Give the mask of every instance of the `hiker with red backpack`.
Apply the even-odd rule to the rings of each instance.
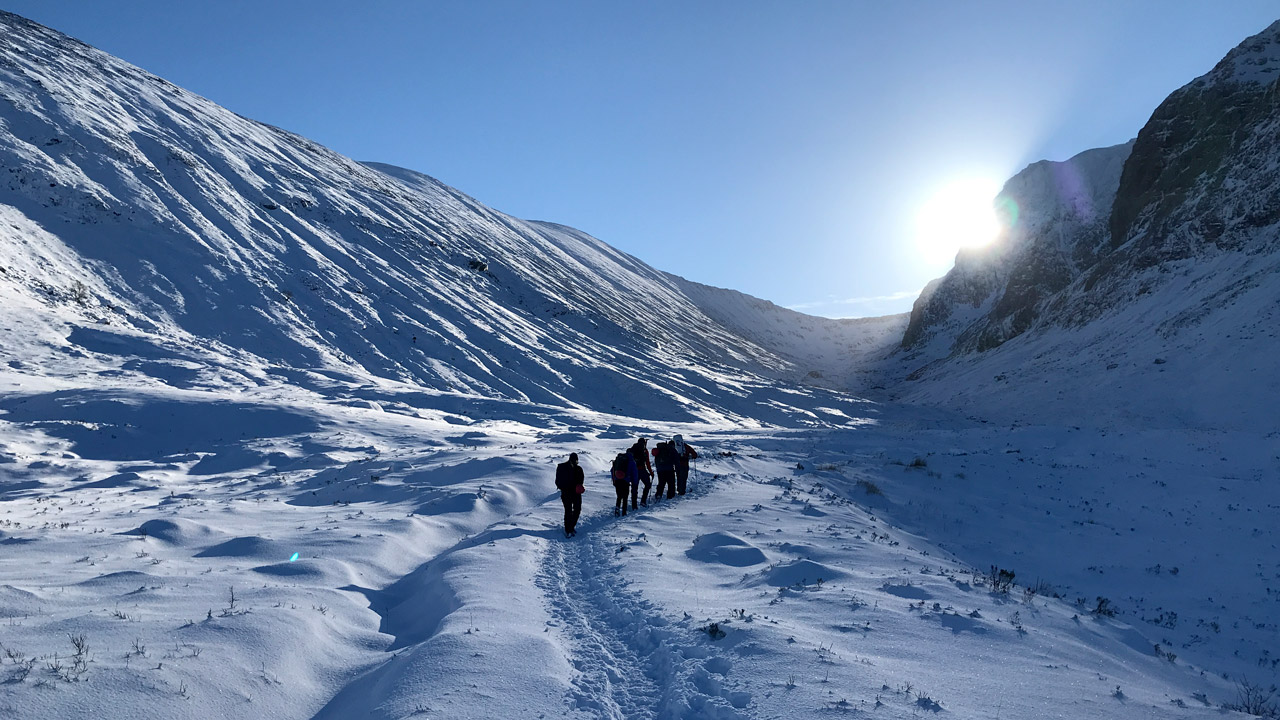
[[[681,435],[676,434],[671,442],[676,458],[675,468],[676,476],[676,492],[680,495],[686,494],[687,482],[690,466],[690,460],[698,458],[698,454],[693,447],[685,443]]]
[[[627,515],[627,505],[628,495],[633,485],[638,485],[639,479],[638,467],[630,449],[616,456],[611,467],[611,478],[615,487],[616,497],[614,516],[623,516]]]
[[[646,438],[642,437],[632,447],[630,451],[637,465],[639,479],[644,485],[643,495],[640,499],[640,505],[647,506],[653,479],[653,470],[650,464]],[[637,495],[638,485],[632,485],[631,506],[633,510],[637,509]]]
[[[678,457],[670,441],[658,443],[652,451],[654,458],[653,465],[656,471],[658,480],[655,496],[655,501],[660,500],[663,496],[665,490],[667,499],[674,497],[676,488],[676,465]]]
[[[570,453],[568,461],[561,463],[557,466],[555,482],[561,493],[561,499],[565,509],[565,538],[576,536],[576,524],[581,512],[582,502],[582,496],[585,491],[585,478],[583,470],[578,464],[578,457],[576,453]]]

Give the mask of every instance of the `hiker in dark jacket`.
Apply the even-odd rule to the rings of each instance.
[[[655,500],[662,499],[665,488],[667,498],[674,498],[676,486],[676,465],[677,457],[671,442],[663,442],[657,444],[652,452],[654,459],[654,466],[658,479]]]
[[[556,485],[561,493],[561,498],[565,511],[565,517],[564,521],[566,538],[576,535],[576,524],[581,513],[582,501],[582,494],[585,490],[585,478],[583,470],[578,464],[578,457],[576,453],[571,453],[567,462],[560,463],[556,470]]]
[[[684,442],[682,436],[677,433],[671,442],[676,454],[676,492],[681,495],[686,494],[687,482],[690,466],[690,460],[699,457],[693,447]]]
[[[647,506],[653,479],[653,470],[650,464],[646,438],[641,437],[632,447],[630,451],[637,464],[639,480],[644,486],[643,494],[640,500],[640,505]],[[637,509],[637,485],[633,485],[631,500],[632,510]]]
[[[614,516],[623,516],[627,515],[627,505],[628,495],[633,485],[637,485],[639,481],[638,468],[629,448],[625,453],[619,454],[615,459],[611,469],[611,475],[616,493],[616,498]]]

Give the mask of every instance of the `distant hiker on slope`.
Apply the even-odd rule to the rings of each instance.
[[[561,498],[565,511],[565,537],[573,537],[576,533],[576,525],[582,508],[582,496],[585,491],[585,479],[583,470],[578,464],[578,457],[576,453],[570,453],[568,461],[561,463],[557,466],[555,482],[561,493]]]
[[[690,467],[690,460],[699,456],[692,446],[685,443],[681,435],[676,434],[671,442],[676,454],[676,492],[681,495],[686,494],[687,481]]]
[[[627,515],[627,503],[629,491],[634,484],[638,484],[638,469],[630,449],[617,455],[611,467],[611,477],[615,487],[616,497],[614,516],[623,516]]]
[[[676,485],[676,468],[677,456],[671,442],[662,442],[657,444],[652,452],[654,459],[654,466],[658,479],[655,500],[662,499],[665,490],[667,499],[674,497]]]
[[[644,490],[639,504],[647,507],[651,487],[653,479],[653,470],[650,464],[646,438],[642,437],[629,449],[637,465],[639,478],[644,485]],[[637,485],[633,485],[631,500],[631,506],[633,510],[637,509]]]

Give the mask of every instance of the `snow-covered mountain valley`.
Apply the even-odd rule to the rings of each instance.
[[[1268,251],[1215,255],[1212,264],[1179,258],[1181,277],[1085,323],[1030,323],[978,354],[952,314],[921,332],[922,345],[896,352],[914,317],[830,322],[668,275],[569,227],[510,218],[418,172],[347,159],[298,136],[245,119],[108,55],[15,16],[0,15],[0,289],[5,311],[0,350],[0,716],[18,718],[797,717],[1216,718],[1264,697],[1280,676],[1280,490],[1275,481],[1280,442],[1263,396],[1275,387],[1274,276]],[[614,518],[608,461],[638,438],[665,439],[680,432],[699,452],[687,493]],[[565,539],[554,470],[573,451],[587,473],[581,533]],[[1047,292],[1035,318],[1084,312]],[[1225,277],[1243,268],[1251,281],[1221,302],[1234,286]],[[1241,352],[1220,359],[1225,334]],[[982,327],[1014,327],[998,312]],[[980,270],[1009,286],[1002,266]]]

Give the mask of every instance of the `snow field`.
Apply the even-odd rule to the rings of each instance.
[[[737,471],[723,477],[703,503],[680,505],[678,523],[653,515],[635,520],[636,529],[657,552],[621,558],[642,592],[670,610],[678,625],[694,632],[716,621],[725,638],[704,643],[723,652],[733,671],[723,680],[751,696],[753,717],[815,716],[834,711],[902,718],[941,710],[962,717],[1196,717],[1211,712],[1192,696],[1224,691],[1223,683],[1155,657],[1122,622],[1095,616],[1056,599],[997,593],[975,582],[975,571],[924,539],[893,528],[857,483],[816,477],[777,462],[760,462],[740,454],[726,463]],[[876,485],[891,495],[895,480],[881,477]],[[609,530],[614,539],[636,536],[622,532],[625,523]]]
[[[1276,506],[1265,486],[1268,448],[1243,434],[1155,433],[1137,438],[1071,428],[996,428],[931,410],[870,403],[846,406],[847,426],[807,429],[648,425],[632,419],[491,400],[339,384],[328,398],[286,385],[228,394],[167,389],[91,389],[64,383],[5,396],[0,525],[0,562],[0,644],[15,654],[1,662],[0,705],[14,718],[68,715],[85,707],[120,708],[113,716],[370,718],[523,716],[758,718],[862,713],[891,718],[945,712],[961,717],[1164,718],[1216,715],[1242,676],[1269,683],[1277,569],[1258,562],[1277,541],[1261,507],[1227,499],[1244,493]],[[689,493],[614,519],[606,463],[637,436],[666,437],[682,432],[701,452]],[[564,540],[552,470],[571,450],[580,454],[589,486],[577,537]],[[1018,573],[1009,593],[994,593],[984,577],[992,564]],[[1098,596],[1108,596],[1117,616],[1094,613]],[[78,664],[72,637],[88,643],[87,663]]]
[[[759,300],[669,277],[572,228],[509,218],[418,172],[349,160],[288,132],[258,124],[66,37],[0,12],[0,84],[9,103],[0,122],[0,151],[10,169],[0,210],[0,356],[0,718],[825,717],[1167,718],[1220,716],[1242,679],[1267,687],[1280,679],[1277,446],[1274,254],[1227,253],[1159,267],[1130,287],[1135,296],[1081,328],[1038,330],[986,353],[931,365],[919,381],[895,382],[946,351],[944,336],[914,359],[892,354],[906,317],[851,322],[808,320]],[[682,433],[705,453],[689,496],[614,520],[605,464],[638,435]],[[563,539],[552,468],[572,450],[581,454],[590,487],[578,538]],[[886,396],[962,408],[967,415],[867,400],[820,387],[869,388]],[[1017,573],[1007,593],[993,590],[1000,569]]]

